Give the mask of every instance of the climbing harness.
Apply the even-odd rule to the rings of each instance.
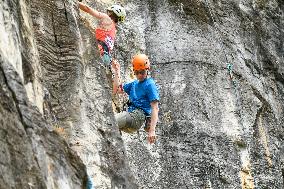
[[[123,110],[126,111],[127,111],[127,108],[132,105],[133,106],[137,109],[141,110],[144,114],[145,115],[144,128],[145,131],[148,132],[150,128],[151,120],[151,115],[146,115],[145,111],[140,108],[137,107],[133,105],[133,104],[128,98],[127,103],[126,101],[123,105]]]
[[[109,48],[106,43],[100,40],[97,40],[99,45],[101,45],[101,46],[103,50],[103,52],[101,54],[102,59],[104,64],[109,67],[111,66],[112,58]]]

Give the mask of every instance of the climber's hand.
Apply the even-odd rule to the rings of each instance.
[[[148,140],[150,144],[155,143],[156,139],[156,137],[155,130],[150,129],[148,132]]]
[[[114,72],[117,73],[120,71],[120,64],[119,63],[115,58],[112,62],[112,67]]]

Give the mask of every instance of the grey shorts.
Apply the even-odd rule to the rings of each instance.
[[[143,111],[139,109],[137,109],[132,112],[128,112],[124,111],[119,113],[115,115],[115,118],[118,124],[119,130],[129,133],[132,133],[140,129],[141,127],[145,122],[145,116]]]

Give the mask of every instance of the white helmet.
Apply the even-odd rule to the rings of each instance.
[[[124,8],[119,5],[112,5],[112,6],[107,8],[107,10],[112,11],[115,13],[118,18],[118,21],[123,22],[124,22],[126,14],[126,12]]]

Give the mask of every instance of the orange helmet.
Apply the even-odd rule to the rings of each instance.
[[[133,68],[134,71],[139,70],[143,70],[150,69],[150,62],[148,58],[145,54],[138,54],[134,56],[132,60],[132,64]]]

